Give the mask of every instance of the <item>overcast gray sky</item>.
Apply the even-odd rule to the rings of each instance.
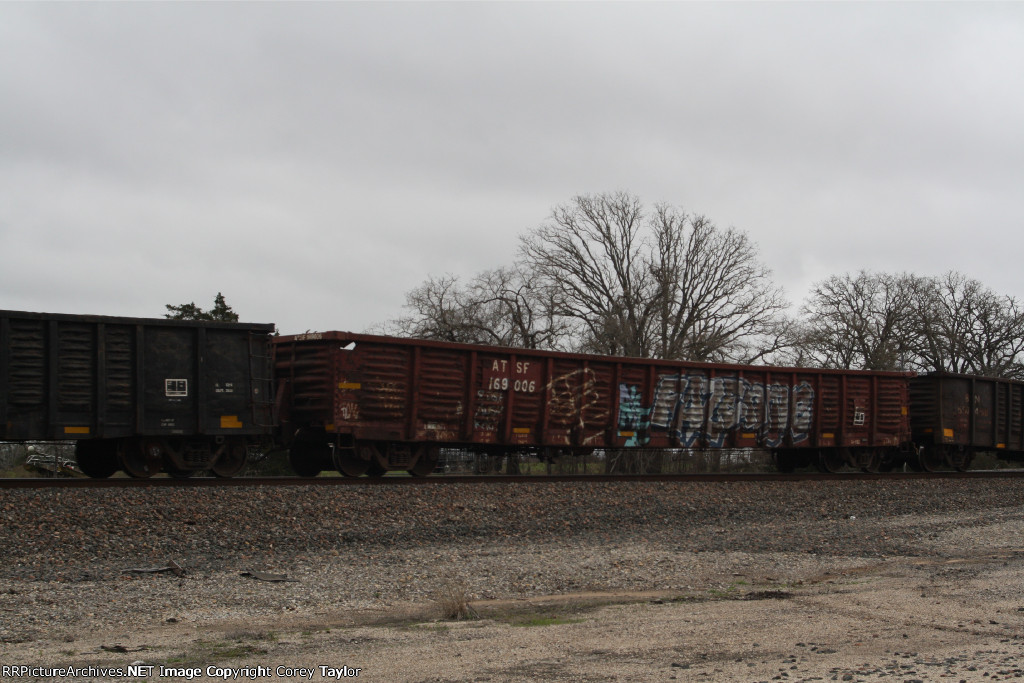
[[[815,280],[861,269],[938,274],[956,268],[1001,293],[1024,296],[1024,3],[510,3],[0,3],[0,309],[161,317],[166,303],[210,305],[219,290],[246,321],[276,322],[283,333],[333,329],[358,331],[402,314],[405,293],[433,274],[465,275],[512,263],[520,234],[544,222],[553,207],[581,194],[627,190],[647,203],[666,202],[748,232],[792,302],[800,303]]]

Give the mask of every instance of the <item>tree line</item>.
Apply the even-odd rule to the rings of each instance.
[[[192,302],[179,305],[165,305],[167,311],[164,318],[177,320],[215,321],[220,322],[239,322],[239,315],[226,302],[224,295],[218,292],[214,300],[214,306],[208,312]]]
[[[848,369],[942,371],[1024,379],[1024,313],[1015,297],[996,293],[978,281],[955,271],[937,276],[863,271],[834,276],[816,284],[795,314],[747,234],[734,228],[720,228],[710,218],[662,203],[646,209],[636,196],[622,192],[578,196],[554,209],[548,221],[521,235],[514,263],[464,279],[453,275],[433,276],[406,294],[406,314],[383,325],[383,332],[425,339],[661,359],[771,364]]]

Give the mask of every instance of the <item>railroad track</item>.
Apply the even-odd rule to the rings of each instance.
[[[783,474],[775,473],[738,473],[654,475],[456,475],[425,477],[392,476],[351,478],[334,476],[309,478],[287,476],[279,477],[245,477],[231,478],[199,477],[184,479],[168,477],[157,477],[145,479],[125,478],[99,479],[56,477],[0,479],[0,488],[100,488],[173,487],[306,486],[402,486],[468,484],[597,482],[726,482],[791,481],[864,481],[912,479],[971,479],[1024,478],[1024,470],[980,470],[963,472],[834,473]]]

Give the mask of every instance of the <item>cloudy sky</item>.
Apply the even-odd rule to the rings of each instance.
[[[1024,3],[400,3],[2,3],[0,15],[0,309],[161,317],[168,302],[210,305],[219,290],[245,321],[276,322],[283,333],[330,329],[359,330],[402,314],[406,292],[431,275],[465,275],[513,263],[519,237],[575,195],[626,190],[649,204],[666,202],[748,232],[792,302],[799,303],[818,279],[861,269],[938,274],[954,268],[1003,293],[1024,297]]]

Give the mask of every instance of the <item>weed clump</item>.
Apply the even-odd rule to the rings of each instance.
[[[460,620],[477,618],[477,613],[470,604],[470,594],[467,585],[461,581],[446,581],[439,589],[434,600],[442,619],[449,620]]]

